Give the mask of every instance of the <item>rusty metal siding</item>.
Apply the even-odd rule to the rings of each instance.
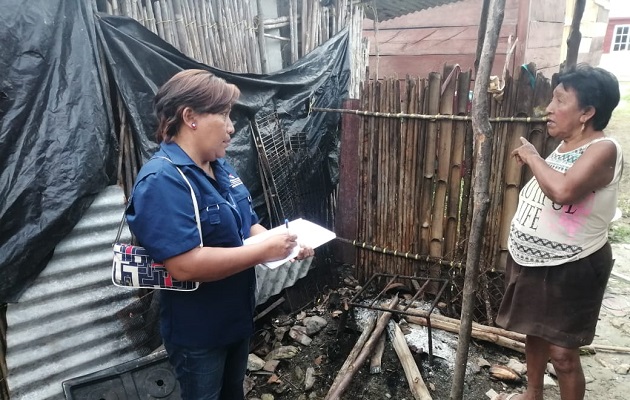
[[[50,400],[63,398],[62,381],[114,366],[147,355],[126,334],[124,323],[116,314],[138,300],[139,291],[114,286],[111,281],[111,245],[114,240],[124,207],[123,190],[117,186],[110,186],[100,193],[75,228],[56,248],[54,256],[33,284],[25,291],[17,304],[9,304],[6,311],[7,331],[7,380],[12,400]],[[260,265],[256,267],[258,282],[258,305],[262,303],[306,275],[311,265],[311,259],[300,262],[288,263],[272,270]],[[125,228],[121,240],[130,240],[130,232]]]

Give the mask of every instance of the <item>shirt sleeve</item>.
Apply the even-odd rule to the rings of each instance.
[[[200,239],[189,187],[175,168],[164,167],[143,177],[136,183],[127,213],[127,219],[131,230],[140,243],[156,261],[163,261],[174,256],[184,253],[200,245]]]

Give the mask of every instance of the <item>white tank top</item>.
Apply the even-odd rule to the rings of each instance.
[[[575,204],[559,205],[551,201],[542,191],[535,177],[528,182],[520,192],[517,210],[512,220],[508,242],[508,249],[515,262],[523,266],[554,266],[581,259],[590,255],[600,249],[608,240],[608,227],[614,216],[617,205],[617,195],[623,164],[622,152],[619,143],[611,138],[604,137],[592,141],[577,149],[563,153],[558,151],[559,145],[545,161],[554,169],[563,173],[569,169],[591,144],[607,139],[615,144],[617,153],[614,176],[608,185],[588,195]]]

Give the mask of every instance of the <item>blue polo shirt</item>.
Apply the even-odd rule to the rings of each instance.
[[[210,177],[175,143],[162,143],[155,156],[140,169],[127,212],[127,220],[140,245],[144,247],[155,260],[161,261],[186,252],[198,246],[200,241],[189,187],[174,166],[178,166],[190,181],[198,202],[204,246],[217,247],[239,247],[250,234],[250,227],[259,220],[252,207],[251,196],[234,170],[223,158],[212,163],[216,181]],[[256,281],[254,267],[218,281],[202,283],[196,291],[182,292],[165,290],[160,292],[160,327],[163,340],[180,346],[199,347],[218,347],[249,337],[253,332],[253,319]],[[160,157],[167,157],[171,162]]]

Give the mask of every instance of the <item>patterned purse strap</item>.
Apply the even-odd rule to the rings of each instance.
[[[189,181],[185,175],[178,166],[173,163],[169,158],[165,157],[157,156],[156,158],[161,158],[166,160],[170,162],[177,170],[183,178],[190,190],[191,197],[194,208],[195,216],[200,239],[200,243],[199,247],[203,247],[203,241],[198,204],[193,188]],[[126,209],[123,213],[122,219],[117,232],[116,238],[114,243],[119,242],[126,219]]]

